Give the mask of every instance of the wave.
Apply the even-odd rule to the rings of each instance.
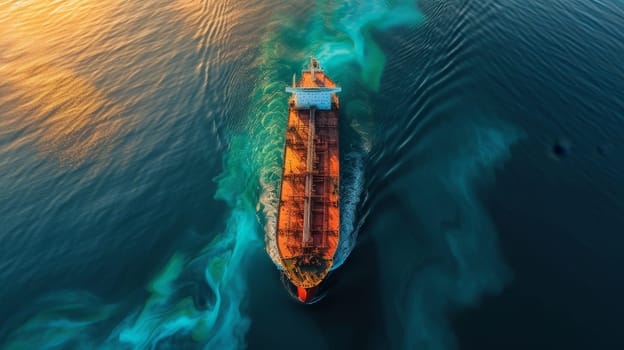
[[[234,136],[230,140],[230,146],[239,149],[224,156],[224,172],[215,179],[218,187],[215,199],[226,204],[225,228],[196,233],[193,229],[184,229],[170,242],[171,247],[163,257],[164,267],[154,276],[145,289],[127,293],[118,301],[105,301],[84,290],[66,290],[48,294],[32,301],[32,305],[7,318],[0,332],[0,347],[10,349],[36,348],[41,349],[79,348],[120,349],[134,348],[181,347],[190,343],[194,347],[233,349],[244,347],[245,335],[251,321],[240,310],[247,294],[245,278],[250,255],[261,249],[260,235],[254,211],[256,191],[248,185],[256,180],[257,168],[250,168],[247,160],[251,151],[243,138]],[[224,15],[224,7],[206,6],[214,12],[204,12],[202,18],[213,19],[200,24],[198,37],[191,40],[186,26],[178,29],[179,22],[189,17],[175,9],[161,8],[157,10],[142,9],[121,14],[140,19],[127,21],[129,30],[114,38],[141,40],[141,35],[155,28],[161,30],[169,35],[149,44],[174,44],[174,47],[159,46],[159,62],[166,62],[167,71],[179,72],[178,67],[192,68],[188,61],[179,58],[186,53],[195,58],[192,43],[198,42],[196,51],[206,56],[199,64],[201,83],[207,84],[209,70],[211,84],[222,84],[231,81],[229,69],[222,75],[216,67],[220,63],[223,46],[214,45],[228,38],[232,18]],[[148,92],[172,93],[164,97],[149,96],[152,104],[158,105],[158,101],[188,101],[185,88],[176,87],[173,93],[165,88],[164,82],[150,84],[150,79],[160,79],[155,68],[142,84],[158,87]],[[217,105],[209,116],[217,129],[223,123]],[[186,141],[193,128],[187,127],[205,116],[194,116],[185,121]],[[124,50],[141,53],[146,45],[130,45],[124,41]],[[111,232],[128,240],[133,240],[132,232]],[[100,73],[108,73],[111,65],[93,66]],[[182,84],[184,76],[178,75],[166,83]],[[150,99],[129,91],[127,99]],[[136,65],[139,69],[156,61],[148,58],[146,63],[137,61]],[[153,122],[177,120],[150,115]],[[157,22],[145,20],[151,15],[163,15]],[[196,110],[196,105],[189,103],[178,108]],[[116,60],[120,66],[128,62],[128,56]],[[122,89],[127,87],[127,82],[116,82],[116,86]],[[231,96],[225,96],[222,102],[229,107]],[[146,23],[145,32],[135,33],[142,24]],[[133,151],[139,154],[147,150],[137,148],[146,144],[140,144]],[[195,90],[215,92],[202,85]],[[60,71],[61,80],[73,76]],[[170,127],[164,138],[171,137],[173,132]],[[55,117],[63,121],[66,116],[62,113]],[[210,101],[217,101],[220,96],[210,96]],[[108,262],[103,260],[101,268],[105,270]],[[172,52],[180,53],[180,56],[168,56]],[[160,142],[166,144],[170,141],[163,138]],[[72,104],[67,111],[78,108]],[[183,241],[188,247],[177,246]],[[169,42],[170,36],[178,40]],[[98,112],[103,108],[94,108]],[[127,123],[130,129],[133,123]]]
[[[378,284],[382,294],[381,300],[387,322],[394,320],[402,326],[389,328],[391,348],[414,349],[419,348],[452,349],[456,346],[447,314],[459,308],[476,305],[483,296],[499,294],[511,277],[498,249],[496,229],[481,199],[482,190],[494,184],[496,170],[503,166],[511,157],[511,147],[525,136],[521,130],[499,120],[477,114],[467,115],[459,110],[445,108],[425,123],[406,131],[410,135],[418,134],[418,141],[408,150],[404,149],[401,142],[392,143],[388,138],[385,146],[374,149],[375,169],[389,169],[378,172],[367,185],[372,197],[365,210],[376,213],[367,218],[367,229],[382,256],[379,268],[384,273]],[[447,117],[443,124],[438,124],[443,116]],[[386,137],[391,138],[394,132],[388,132]]]
[[[346,3],[338,5],[330,1],[319,1],[310,9],[313,13],[297,13],[295,4],[269,19],[254,63],[255,71],[249,82],[254,86],[249,102],[249,108],[240,128],[231,130],[223,143],[229,146],[223,158],[223,173],[215,178],[217,188],[216,199],[226,203],[228,212],[225,227],[209,239],[191,230],[180,235],[195,249],[174,249],[168,260],[143,291],[117,302],[107,302],[82,291],[62,291],[35,303],[37,307],[12,320],[16,324],[2,345],[9,349],[32,347],[43,349],[70,347],[111,349],[136,348],[181,347],[188,345],[210,349],[240,348],[245,346],[245,336],[251,321],[244,309],[248,288],[246,279],[250,270],[250,257],[261,248],[262,235],[258,223],[264,226],[266,251],[279,267],[274,243],[277,188],[281,174],[287,100],[283,89],[292,72],[302,65],[310,54],[317,56],[328,71],[344,88],[343,103],[345,113],[341,117],[342,128],[354,131],[352,139],[342,137],[342,143],[355,145],[343,155],[341,190],[341,239],[335,261],[335,268],[344,263],[356,244],[358,231],[357,210],[364,187],[364,170],[371,140],[367,136],[371,130],[357,127],[374,112],[372,106],[385,64],[383,53],[373,38],[373,32],[399,25],[418,25],[423,18],[416,8],[407,1],[391,7],[384,1]],[[212,30],[204,22],[200,23],[198,50],[206,55],[221,55],[222,51],[213,52],[213,46],[208,45],[215,35],[224,35],[223,7],[215,7],[217,22]],[[211,73],[206,60],[198,65],[199,76],[206,82]],[[229,72],[215,79],[228,82],[233,79]],[[354,111],[367,110],[364,116]]]

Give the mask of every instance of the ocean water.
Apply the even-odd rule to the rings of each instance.
[[[624,214],[624,3],[616,0],[288,1],[176,1],[9,0],[0,2],[0,302],[0,348],[5,349],[473,349],[621,349],[624,343],[620,330],[624,279],[621,274]],[[311,307],[297,304],[282,287],[273,239],[288,95],[282,90],[312,55],[317,57],[329,75],[341,85],[341,241],[326,298]]]

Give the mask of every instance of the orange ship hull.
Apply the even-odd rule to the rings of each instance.
[[[301,78],[298,83],[294,82],[289,106],[277,225],[277,244],[285,275],[296,288],[298,299],[303,302],[309,302],[315,298],[319,286],[329,273],[340,237],[339,179],[340,170],[339,159],[339,100],[334,92],[341,91],[332,80],[326,76],[316,61],[312,59],[309,70],[304,70]],[[319,103],[320,109],[310,103]]]

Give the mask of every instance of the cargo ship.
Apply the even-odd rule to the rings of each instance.
[[[310,58],[308,68],[303,70],[299,81],[293,74],[292,86],[286,88],[286,92],[290,93],[282,175],[280,190],[276,238],[279,254],[283,269],[283,280],[287,280],[289,292],[301,302],[306,304],[316,302],[321,296],[320,287],[330,272],[340,237],[339,183],[340,179],[339,148],[339,101],[336,94],[342,90],[325,73],[315,58]]]

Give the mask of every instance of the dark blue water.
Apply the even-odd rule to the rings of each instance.
[[[238,348],[359,349],[621,349],[624,343],[619,327],[624,310],[624,279],[621,272],[624,218],[624,5],[621,1],[552,0],[306,2],[268,1],[108,1],[72,0],[53,2],[15,0],[0,3],[0,322],[0,349],[234,349]],[[317,56],[329,75],[341,85],[342,240],[326,298],[308,308],[294,302],[281,285],[273,238],[287,104],[285,87],[311,54]]]

